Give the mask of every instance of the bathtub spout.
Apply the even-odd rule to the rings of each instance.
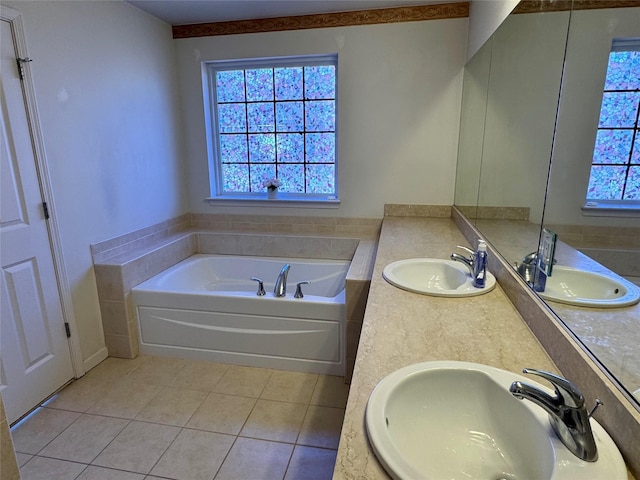
[[[290,268],[290,264],[285,264],[282,268],[277,278],[274,289],[274,295],[277,297],[282,297],[286,295],[286,285],[288,273]]]

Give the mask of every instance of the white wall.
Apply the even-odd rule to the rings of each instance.
[[[509,14],[518,4],[520,0],[471,0],[469,16],[469,28],[467,54],[467,60],[470,60],[475,54],[497,29]]]
[[[6,5],[23,13],[29,54],[33,61],[28,67],[32,73],[56,208],[54,212],[60,228],[64,259],[72,289],[73,303],[83,358],[88,359],[105,348],[89,245],[188,212],[180,159],[179,112],[171,33],[171,27],[121,1],[39,1],[19,2],[2,0]]]
[[[572,11],[565,66],[563,92],[560,106],[556,138],[552,163],[551,178],[545,212],[545,223],[574,225],[635,226],[640,225],[640,218],[587,217],[582,214],[587,189],[609,55],[613,38],[640,37],[640,7],[630,8]]]
[[[202,94],[201,62],[208,60],[328,53],[338,52],[338,129],[339,191],[341,202],[339,210],[259,208],[266,214],[334,215],[348,217],[382,217],[384,203],[452,204],[453,200],[462,82],[462,71],[465,61],[467,18],[393,24],[196,38],[176,40],[177,67],[180,77],[191,211],[201,213],[214,212],[256,213],[256,208],[209,206],[205,198],[210,196]]]

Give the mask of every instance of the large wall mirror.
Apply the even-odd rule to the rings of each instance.
[[[640,215],[607,211],[594,212],[584,208],[612,39],[629,38],[640,39],[640,2],[604,2],[521,2],[465,67],[455,204],[470,219],[507,261],[514,264],[537,250],[541,228],[548,228],[558,233],[557,264],[620,276],[637,284],[640,280]],[[619,382],[630,398],[636,392],[636,408],[640,407],[640,305],[609,309],[579,307],[548,301],[549,306],[582,343]]]

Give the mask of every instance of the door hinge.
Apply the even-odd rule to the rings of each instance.
[[[16,58],[17,65],[18,69],[18,72],[20,80],[24,80],[25,77],[24,64],[27,63],[34,61],[32,59],[27,57],[28,58]]]
[[[42,202],[42,204],[44,216],[45,219],[49,219],[50,217],[49,211],[48,207],[47,202]]]
[[[67,338],[69,338],[71,337],[71,333],[69,324],[70,323],[66,322],[63,324],[65,325],[65,329]]]

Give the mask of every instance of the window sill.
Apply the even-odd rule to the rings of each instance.
[[[337,197],[333,198],[325,197],[310,197],[291,196],[284,194],[279,194],[278,198],[269,199],[265,196],[223,196],[211,197],[205,198],[210,205],[218,205],[243,207],[250,206],[262,207],[289,208],[303,207],[308,208],[327,209],[338,208],[340,205],[340,201]]]
[[[628,217],[640,217],[640,202],[636,201],[617,202],[611,201],[589,201],[582,207],[583,215],[588,216]]]

